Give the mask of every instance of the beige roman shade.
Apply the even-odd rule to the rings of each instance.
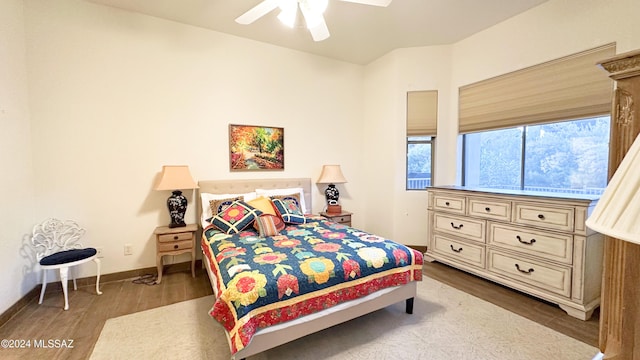
[[[459,131],[463,133],[582,118],[590,117],[610,113],[613,84],[605,72],[596,65],[600,61],[615,55],[615,43],[593,49],[527,68],[459,88]]]
[[[407,92],[407,136],[435,136],[437,131],[437,108],[438,94],[437,90],[432,90],[430,91],[413,91]]]

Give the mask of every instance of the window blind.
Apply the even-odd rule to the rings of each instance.
[[[438,94],[437,90],[432,90],[430,91],[415,91],[407,92],[407,136],[435,136],[437,131],[437,108]]]
[[[459,131],[463,133],[582,118],[591,117],[609,113],[611,108],[611,101],[613,82],[595,63],[615,55],[615,44],[610,44],[589,50],[465,86],[459,88]]]

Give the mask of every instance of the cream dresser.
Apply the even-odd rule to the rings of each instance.
[[[597,197],[564,195],[558,196],[522,191],[487,191],[461,187],[430,187],[428,191],[428,247],[425,260],[441,262],[557,304],[571,316],[584,320],[589,319],[600,301],[603,236],[586,228],[585,221],[597,201]]]

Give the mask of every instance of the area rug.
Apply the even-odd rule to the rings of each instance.
[[[468,294],[426,277],[419,285],[412,315],[405,314],[403,302],[305,337],[249,358],[250,360],[323,359],[413,359],[446,360],[588,360],[598,353],[597,349]],[[120,359],[231,359],[227,341],[221,326],[207,314],[214,297],[210,296],[110,319],[105,324],[91,356],[91,360]]]

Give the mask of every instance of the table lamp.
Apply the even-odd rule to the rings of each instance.
[[[586,225],[597,232],[622,240],[640,245],[640,136],[638,136],[630,148],[612,177],[592,213],[586,221]]]
[[[320,184],[329,184],[325,191],[325,195],[327,203],[327,213],[341,213],[342,209],[338,202],[339,196],[339,192],[335,185],[341,183],[346,183],[347,181],[341,171],[340,165],[324,165],[317,183]]]
[[[154,189],[158,191],[167,190],[172,190],[172,194],[167,201],[167,205],[171,219],[170,228],[182,227],[186,226],[184,219],[187,207],[187,199],[182,193],[181,189],[194,189],[198,188],[190,173],[188,166],[184,165],[172,165],[168,166],[164,165],[160,179]]]

